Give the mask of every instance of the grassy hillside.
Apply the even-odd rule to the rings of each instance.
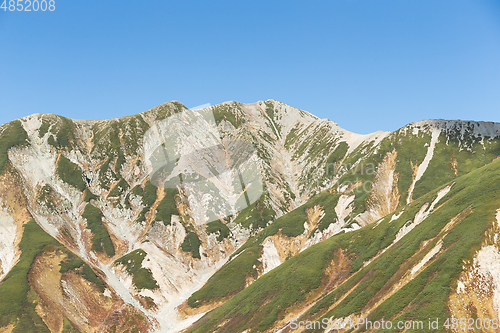
[[[276,235],[279,232],[284,235],[290,237],[295,237],[304,233],[304,223],[307,219],[305,209],[318,205],[325,208],[325,216],[321,221],[328,221],[328,224],[332,222],[336,216],[334,208],[340,195],[324,192],[308,201],[307,203],[291,212],[279,218],[256,235],[252,237],[231,256],[233,259],[216,272],[203,287],[192,295],[188,300],[188,304],[193,307],[220,300],[232,296],[244,289],[248,278],[256,279],[258,275],[256,270],[263,264],[258,260],[262,254],[261,245],[268,236]],[[255,204],[245,209],[237,218],[251,216],[258,212],[254,207]],[[324,228],[327,223],[325,222],[317,227]],[[260,214],[256,217],[260,218]]]
[[[8,161],[8,150],[13,147],[19,145],[28,144],[27,139],[27,134],[20,122],[21,121],[17,120],[4,125],[2,125],[0,133],[0,173],[4,170],[5,165]]]
[[[142,263],[146,256],[146,252],[140,249],[138,249],[122,257],[115,262],[126,266],[127,271],[133,278],[134,285],[139,289],[157,289],[158,287],[157,281],[153,278],[151,270],[147,268],[142,267]]]
[[[392,222],[387,218],[377,225],[373,224],[348,234],[339,234],[306,250],[290,259],[243,290],[219,308],[208,313],[191,328],[188,332],[205,332],[212,331],[224,322],[218,332],[241,332],[247,329],[251,332],[265,332],[295,307],[305,306],[305,302],[321,295],[332,272],[326,269],[331,262],[335,253],[341,249],[349,257],[350,275],[341,285],[318,298],[312,308],[300,319],[308,320],[326,317],[345,317],[351,314],[359,314],[373,306],[377,300],[389,294],[389,290],[407,271],[422,259],[426,252],[418,250],[425,244],[425,249],[431,249],[442,238],[442,249],[431,264],[407,284],[370,312],[369,319],[426,320],[430,317],[443,319],[447,317],[446,301],[453,283],[462,269],[462,262],[470,260],[479,247],[485,231],[494,219],[494,214],[499,207],[500,183],[500,160],[457,179],[450,192],[439,202],[444,204],[391,248],[398,231],[407,221],[411,220],[423,205],[436,197],[437,189],[408,205],[400,218]],[[387,250],[364,268],[363,263],[374,258],[383,248]],[[449,230],[443,229],[455,216],[457,223]]]
[[[61,155],[59,161],[58,167],[57,169],[57,173],[62,180],[67,183],[75,187],[81,191],[83,191],[86,189],[86,185],[83,179],[83,175],[82,171],[79,166],[72,162],[67,158],[63,155]]]
[[[90,203],[86,205],[83,215],[81,216],[87,220],[87,227],[91,230],[93,234],[92,243],[92,250],[98,252],[104,252],[111,257],[115,255],[115,249],[109,234],[107,230],[102,221],[103,215],[101,211]]]
[[[29,274],[36,257],[46,252],[61,251],[68,256],[67,262],[62,263],[61,273],[71,270],[81,275],[89,281],[93,283],[102,290],[104,290],[104,284],[95,274],[92,269],[62,245],[55,239],[46,233],[36,222],[32,220],[24,226],[24,232],[19,247],[22,252],[19,261],[0,283],[0,328],[13,323],[15,326],[13,333],[51,333],[47,327],[35,310],[36,307],[41,301],[34,289],[30,286],[29,279]],[[67,327],[63,332],[75,332],[68,320]]]
[[[306,219],[305,209],[318,205],[324,208],[325,216],[317,227],[320,231],[326,228],[337,218],[334,209],[340,195],[324,192],[315,196],[302,206],[276,220],[268,227],[266,220],[273,216],[267,212],[267,219],[262,216],[265,211],[259,207],[260,200],[239,213],[235,221],[243,226],[266,227],[262,231],[250,239],[231,256],[235,257],[247,249],[251,249],[246,255],[237,257],[231,262],[222,267],[220,271],[213,275],[205,286],[191,296],[188,303],[192,306],[197,306],[229,297],[244,289],[247,278],[256,278],[256,270],[262,264],[257,260],[261,255],[261,245],[266,237],[274,235],[279,231],[283,234],[290,237],[296,237],[304,232],[303,224]],[[343,167],[353,166],[340,179],[338,183],[347,183],[370,182],[374,181],[375,173],[367,171],[371,165],[377,168],[382,162],[385,155],[393,151],[397,151],[397,161],[394,172],[398,175],[398,187],[401,194],[400,205],[405,205],[407,192],[412,182],[411,164],[418,165],[423,161],[427,151],[426,145],[430,142],[430,136],[421,130],[418,135],[407,135],[406,130],[402,129],[383,139],[378,150],[374,151],[373,142],[360,146],[349,155],[343,163]],[[446,144],[446,139],[443,135],[434,151],[435,156],[426,171],[425,175],[415,186],[414,199],[421,197],[426,193],[453,180],[457,177],[446,163],[442,161],[442,156],[448,156],[450,151],[454,151],[458,142],[453,141]],[[464,165],[459,168],[461,173],[466,174],[492,161],[500,152],[498,148],[500,140],[496,139],[481,145],[476,142],[473,150],[463,150],[456,154],[458,165]],[[354,214],[364,212],[370,188],[365,188],[361,186],[352,191],[355,195],[354,206]],[[372,245],[368,252],[362,254],[354,262],[355,267],[361,265],[368,254],[373,255],[379,248]],[[345,148],[339,147],[332,154],[331,161],[338,161],[340,157],[336,155],[337,151]],[[472,163],[466,162],[474,159],[474,155],[481,155]]]

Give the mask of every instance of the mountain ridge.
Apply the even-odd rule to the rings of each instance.
[[[180,102],[168,102],[136,115],[98,121],[72,120],[59,116],[34,114],[0,126],[0,141],[4,149],[0,180],[0,219],[5,235],[0,241],[0,295],[7,295],[2,286],[22,262],[37,268],[37,272],[23,271],[29,281],[43,275],[47,267],[37,263],[59,261],[61,275],[45,272],[56,279],[54,293],[47,293],[47,282],[28,283],[25,297],[34,300],[37,305],[32,312],[24,312],[21,302],[17,313],[0,308],[0,327],[15,326],[25,319],[32,323],[15,329],[57,331],[65,325],[84,332],[125,331],[133,327],[126,323],[134,316],[143,318],[135,323],[145,331],[176,332],[188,327],[210,310],[218,307],[277,269],[299,254],[338,235],[369,234],[368,229],[385,227],[384,218],[392,216],[402,230],[419,227],[399,221],[423,197],[493,162],[500,154],[500,124],[466,121],[429,120],[411,123],[393,132],[378,132],[362,135],[346,131],[333,122],[273,100],[250,103],[227,102],[209,107],[223,139],[240,140],[253,144],[261,162],[264,194],[258,200],[234,216],[200,226],[192,217],[206,206],[192,207],[183,189],[155,188],[149,180],[142,151],[143,135],[154,122],[186,109]],[[38,250],[32,259],[19,247],[24,229],[32,220],[44,230],[28,229],[55,239],[60,245],[49,243]],[[98,320],[91,319],[93,302],[79,303],[85,292],[91,292],[106,308],[109,315]],[[357,263],[373,254],[362,250],[352,262]],[[433,215],[432,208],[424,207],[419,216]],[[342,261],[344,249],[337,249],[336,260]],[[66,287],[67,282],[78,292],[71,294]]]
[[[432,119],[424,119],[416,121],[413,121],[397,129],[390,131],[377,130],[377,131],[365,134],[361,134],[350,131],[339,126],[338,123],[328,118],[319,118],[312,113],[301,109],[296,109],[301,112],[305,112],[318,120],[325,120],[330,122],[348,132],[362,136],[366,136],[381,132],[387,133],[391,133],[407,126],[414,125],[421,125],[431,123],[451,123],[455,122],[460,123],[472,123],[482,125],[491,125],[500,124],[500,123],[491,121],[466,120],[458,119],[444,119],[440,118]],[[37,113],[22,117],[7,123],[0,125],[3,126],[12,122],[34,116],[52,116],[61,117],[72,121],[85,123],[89,122],[93,124],[96,122],[118,120],[145,114],[163,108],[170,106],[172,104],[180,104],[185,108],[186,108],[180,101],[176,100],[165,102],[156,106],[136,114],[111,118],[102,119],[98,120],[71,118],[56,114],[48,113],[45,114]],[[270,102],[276,102],[293,108],[291,105],[272,99],[262,100],[252,103],[243,103],[233,100],[220,103],[212,106],[228,105],[230,104],[251,105],[258,105],[259,103]]]

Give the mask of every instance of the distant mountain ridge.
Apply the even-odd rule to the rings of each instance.
[[[398,130],[361,135],[344,130],[335,123],[271,99],[250,104],[228,102],[209,107],[223,139],[247,142],[254,146],[261,162],[264,191],[260,199],[234,216],[204,224],[196,223],[186,192],[179,188],[166,189],[153,186],[146,171],[143,150],[144,134],[156,122],[188,109],[175,100],[133,116],[97,121],[72,120],[60,116],[35,114],[0,126],[0,300],[0,327],[13,332],[168,332],[286,332],[291,330],[289,319],[356,318],[417,319],[455,315],[482,318],[498,315],[496,271],[485,264],[498,255],[499,184],[500,124],[470,121],[428,120],[411,123]],[[472,278],[493,282],[479,291]],[[429,306],[434,296],[440,306]],[[437,289],[427,290],[429,283]]]

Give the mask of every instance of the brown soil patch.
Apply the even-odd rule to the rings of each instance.
[[[495,287],[491,276],[486,276],[480,273],[478,263],[474,262],[463,263],[466,268],[461,274],[457,281],[457,287],[450,294],[447,305],[450,312],[450,317],[461,318],[476,318],[481,319],[483,323],[494,318],[498,318],[498,313],[495,312],[493,300],[494,295],[493,291]],[[500,233],[500,227],[494,221],[486,232],[481,248],[486,245],[495,244],[495,236]],[[495,332],[499,331],[491,328],[487,329],[483,327],[481,332]],[[462,330],[459,328],[452,332],[469,332],[466,330]]]
[[[451,158],[449,162],[448,163],[449,168],[454,172],[455,176],[459,175],[458,174],[458,170],[457,169],[458,163],[456,158]]]
[[[95,332],[103,333],[106,332],[122,333],[139,332],[144,332],[144,333],[153,331],[153,324],[144,316],[145,315],[130,305],[123,305],[108,315],[106,319],[99,327]]]
[[[322,206],[316,205],[317,206],[310,207],[305,210],[307,220],[305,221],[307,225],[307,232],[304,233],[296,237],[289,237],[281,233],[281,230],[274,235],[269,237],[273,242],[278,253],[280,258],[280,261],[283,262],[288,258],[292,257],[299,253],[303,248],[311,233],[317,226],[319,222],[324,215],[324,210]]]
[[[12,333],[12,332],[15,327],[13,324],[10,324],[10,325],[3,327],[0,328],[0,333]]]
[[[183,302],[181,305],[176,308],[178,312],[178,318],[181,319],[185,319],[191,316],[198,315],[196,314],[207,312],[219,307],[229,300],[232,297],[228,297],[216,302],[212,302],[208,304],[205,304],[195,308],[191,308],[187,303],[187,301]]]
[[[51,332],[62,332],[63,326],[63,314],[59,311],[51,311],[51,308],[57,307],[56,305],[63,302],[63,297],[60,286],[61,274],[59,271],[59,264],[66,256],[64,253],[58,250],[50,253],[43,253],[35,258],[32,269],[29,276],[31,285],[32,285],[37,293],[44,302],[37,304],[36,311],[45,323]],[[42,295],[51,295],[50,299]]]
[[[395,211],[399,204],[400,195],[398,188],[398,175],[395,171],[396,165],[397,151],[394,149],[393,151],[386,154],[382,163],[380,163],[375,175],[371,192],[367,200],[367,208],[365,212],[357,216],[355,219],[360,226],[365,226]]]
[[[37,312],[52,332],[62,332],[64,316],[68,319],[82,332],[95,332],[97,327],[101,326],[106,319],[116,308],[121,306],[124,303],[115,296],[109,297],[104,296],[95,286],[81,276],[70,270],[62,275],[59,271],[60,267],[60,262],[66,258],[66,254],[58,250],[51,252],[45,252],[37,256],[34,261],[30,273],[29,278],[30,284],[34,289],[42,301],[36,308]]]

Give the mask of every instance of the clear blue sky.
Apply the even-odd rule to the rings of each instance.
[[[0,124],[34,113],[53,113],[77,119],[102,119],[135,114],[170,100],[179,100],[189,108],[206,103],[216,104],[230,100],[250,103],[260,100],[275,99],[336,122],[343,128],[360,133],[397,129],[412,121],[434,118],[500,121],[500,0],[251,0],[174,0],[125,1],[121,0],[56,0],[55,12],[0,12]]]

